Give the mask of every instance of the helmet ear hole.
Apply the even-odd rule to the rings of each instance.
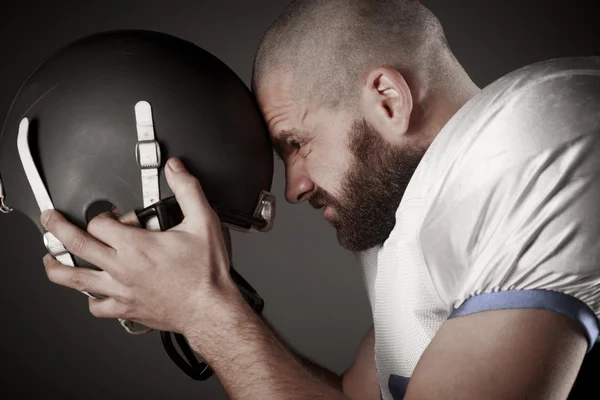
[[[105,200],[100,200],[91,204],[88,208],[86,212],[86,222],[88,223],[94,218],[100,214],[106,212],[111,212],[116,209],[115,205],[109,201]]]

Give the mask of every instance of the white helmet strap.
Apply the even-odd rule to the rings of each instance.
[[[154,136],[154,130],[150,104],[145,101],[139,101],[135,107],[135,113],[138,138],[135,149],[136,162],[141,169],[141,173],[144,208],[160,201],[160,195],[158,169],[161,165],[161,156],[160,147]],[[44,183],[34,162],[29,145],[29,122],[28,118],[23,118],[20,123],[17,141],[18,152],[27,178],[41,213],[47,210],[54,209],[54,206]],[[45,231],[43,235],[44,243],[49,253],[64,265],[76,267],[72,256],[65,247],[51,232]],[[149,332],[153,329],[148,328],[136,329],[131,321],[119,319],[119,321],[128,333],[137,335]],[[13,210],[4,204],[5,193],[0,179],[0,212],[7,213]],[[156,216],[147,221],[145,228],[152,230],[161,230]],[[81,292],[90,297],[97,297],[89,293]]]

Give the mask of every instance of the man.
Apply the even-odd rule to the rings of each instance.
[[[112,295],[108,300],[90,299],[90,311],[97,317],[130,319],[156,329],[182,332],[216,372],[228,394],[234,399],[479,399],[566,399],[585,355],[597,340],[600,309],[600,221],[595,210],[600,193],[600,59],[551,60],[515,71],[482,90],[477,87],[451,53],[438,20],[417,1],[311,0],[293,2],[267,32],[257,53],[252,85],[275,145],[286,166],[286,196],[289,202],[310,201],[336,227],[339,242],[362,259],[375,327],[365,338],[354,363],[340,379],[291,354],[265,323],[244,303],[227,273],[228,258],[217,218],[204,199],[200,183],[174,158],[166,169],[167,179],[186,217],[181,225],[166,232],[148,232],[119,224],[111,215],[101,215],[90,223],[87,234],[71,226],[56,212],[41,216],[44,223],[72,252],[102,268],[106,274],[72,270],[46,257],[46,270],[51,281],[67,286]]]

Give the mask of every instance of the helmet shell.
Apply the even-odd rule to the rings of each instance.
[[[209,202],[233,213],[252,216],[261,192],[270,190],[273,172],[273,154],[269,135],[254,98],[248,88],[234,72],[212,54],[189,42],[163,33],[138,30],[121,30],[95,34],[70,43],[47,58],[29,77],[16,96],[3,126],[0,138],[0,174],[5,188],[7,205],[24,214],[43,232],[39,220],[40,212],[21,163],[17,147],[18,126],[23,117],[30,120],[29,142],[33,158],[55,207],[73,223],[81,227],[87,226],[87,210],[97,201],[111,202],[123,212],[143,207],[141,172],[135,157],[137,137],[134,105],[142,100],[151,103],[155,136],[161,147],[160,190],[162,199],[172,196],[163,172],[164,162],[171,156],[180,157],[189,171],[199,179]]]

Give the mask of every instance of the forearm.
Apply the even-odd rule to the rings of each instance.
[[[269,322],[263,317],[264,322],[276,337],[300,363],[312,376],[320,380],[340,392],[343,392],[342,377],[327,369],[315,363],[298,352],[283,339]]]
[[[193,332],[187,332],[186,336],[193,349],[201,354],[215,372],[227,393],[232,400],[244,399],[285,400],[316,399],[346,399],[341,391],[336,389],[310,374],[298,359],[290,353],[266,324],[249,307],[242,305],[233,310],[221,313],[221,318],[211,330],[213,334],[208,338]]]

